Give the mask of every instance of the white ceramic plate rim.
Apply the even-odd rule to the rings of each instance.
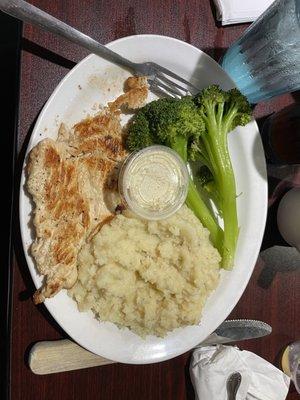
[[[235,292],[228,295],[228,303],[221,315],[215,317],[215,327],[217,327],[232,310],[237,303],[244,291],[252,274],[259,251],[264,230],[267,212],[267,178],[265,164],[261,166],[262,181],[260,183],[260,195],[263,200],[261,202],[260,218],[257,222],[258,226],[259,237],[255,237],[256,245],[256,249],[249,258],[249,268],[243,275],[242,283],[239,280],[239,286],[234,288]],[[175,348],[170,352],[161,356],[157,354],[152,357],[124,357],[124,355],[116,356],[111,357],[116,361],[128,363],[143,364],[157,362],[169,359],[177,356],[189,350],[198,343],[200,338],[195,337],[193,341],[185,345],[181,343],[181,347]],[[20,216],[21,234],[26,258],[32,278],[37,288],[38,287],[37,274],[31,258],[29,255],[25,245],[25,238],[28,233],[28,228],[23,219],[24,216],[23,201],[25,194],[23,187],[25,180],[24,171],[25,161],[24,162],[20,193]],[[78,68],[81,68],[83,63],[87,62],[93,55],[89,55],[79,63],[66,75],[55,89],[40,113],[28,145],[25,160],[26,160],[29,149],[31,149],[35,134],[36,128],[47,113],[49,107],[56,94],[64,84]],[[44,303],[52,316],[66,332],[70,336],[82,346],[95,353],[95,349],[84,341],[81,336],[76,335],[73,328],[70,328],[66,322],[58,318],[51,304],[48,300]],[[111,48],[125,41],[138,38],[150,38],[174,41],[192,48],[194,52],[196,49],[203,58],[208,57],[213,63],[218,64],[213,60],[200,50],[191,45],[174,38],[156,35],[135,35],[119,39],[106,45]],[[258,128],[256,122],[252,120],[250,129],[258,132]],[[104,351],[99,355],[110,358],[110,350]],[[263,150],[261,142],[257,145],[260,153],[260,159],[263,155]],[[229,77],[228,80],[232,82],[232,86],[235,86]],[[262,159],[259,162],[264,163]],[[205,339],[202,336],[201,340]]]

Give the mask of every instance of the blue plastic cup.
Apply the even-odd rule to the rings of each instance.
[[[231,77],[239,89],[248,99],[250,103],[255,104],[281,94],[295,91],[300,89],[300,0],[276,0],[245,32],[242,37],[231,46],[226,53],[221,62],[222,67]]]

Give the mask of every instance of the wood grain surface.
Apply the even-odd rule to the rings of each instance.
[[[58,339],[66,336],[52,319],[43,306],[34,306],[30,297],[33,291],[33,287],[24,257],[18,229],[18,216],[16,211],[15,222],[15,257],[14,261],[12,346],[11,395],[12,400],[78,400],[82,399],[125,400],[187,400],[195,399],[188,371],[190,353],[188,353],[169,361],[145,366],[112,365],[46,376],[35,376],[26,365],[28,350],[35,341]],[[36,0],[31,2],[93,37],[104,44],[121,37],[137,34],[150,33],[172,36],[197,46],[217,60],[234,40],[240,36],[247,25],[238,25],[221,28],[215,21],[212,1],[206,0],[60,0]],[[299,268],[289,268],[288,262],[281,270],[274,270],[260,259],[244,294],[232,313],[231,318],[249,318],[260,319],[272,325],[274,334],[265,338],[242,343],[241,348],[250,350],[276,364],[280,353],[286,344],[300,337],[300,279]],[[71,68],[87,54],[83,49],[31,26],[24,25],[22,44],[21,65],[20,107],[18,131],[18,174],[33,125],[42,107],[56,86]],[[263,103],[256,107],[255,114],[260,122],[267,115],[297,100],[297,96],[285,95],[271,102]],[[277,202],[271,206],[263,247],[283,243],[277,231],[274,218]],[[288,400],[298,399],[295,389],[291,388]],[[271,189],[277,186],[276,180],[271,180]]]

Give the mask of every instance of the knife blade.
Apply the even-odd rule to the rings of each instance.
[[[94,354],[90,352],[68,339],[62,339],[53,341],[44,341],[36,343],[30,350],[28,363],[31,370],[36,374],[41,375],[80,369],[97,366],[115,363],[115,362]],[[233,342],[248,339],[261,337],[270,334],[272,330],[270,326],[264,322],[252,320],[226,320],[204,341],[196,347]]]
[[[242,319],[235,320],[226,320],[210,335],[202,342],[195,347],[200,347],[208,345],[222,344],[257,338],[265,336],[270,334],[272,330],[271,326],[264,322],[256,320]]]

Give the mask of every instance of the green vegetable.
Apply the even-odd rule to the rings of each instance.
[[[198,107],[195,105],[194,100],[190,95],[180,99],[163,98],[148,104],[138,111],[129,128],[127,140],[127,148],[132,151],[141,149],[152,144],[161,144],[169,146],[177,152],[186,163],[193,143],[198,141],[200,137],[204,132],[205,128],[203,120],[199,113]],[[218,225],[214,216],[201,197],[193,181],[190,178],[188,194],[186,202],[203,224],[210,232],[212,242],[221,252],[222,244],[222,230]]]
[[[217,85],[213,85],[203,90],[195,99],[195,103],[199,106],[199,113],[205,125],[205,134],[202,135],[193,151],[193,157],[196,158],[207,160],[207,164],[212,174],[219,193],[224,224],[224,233],[222,257],[222,266],[225,268],[232,268],[234,260],[234,256],[239,232],[237,215],[236,200],[236,188],[233,170],[228,149],[227,134],[239,125],[244,125],[251,121],[251,108],[245,97],[235,88],[227,92],[221,90]]]
[[[185,162],[190,161],[200,160],[204,166],[197,176],[204,191],[215,203],[224,222],[224,233],[218,225],[214,216],[200,195],[194,182],[190,179],[188,194],[186,202],[203,224],[208,228],[212,242],[222,255],[222,267],[227,268],[232,268],[239,230],[237,217],[235,180],[228,149],[227,134],[237,126],[247,124],[251,118],[251,108],[245,97],[236,89],[226,92],[213,84],[194,97],[188,96],[178,99],[172,99],[166,98],[151,102],[137,112],[129,127],[127,142],[127,149],[132,150],[138,150],[152,144],[164,144],[175,150]]]
[[[221,201],[220,196],[218,186],[217,186],[213,175],[209,168],[208,169],[207,165],[203,165],[196,171],[196,175],[197,183],[208,198],[212,200],[216,206],[219,214],[221,217],[222,215]]]

